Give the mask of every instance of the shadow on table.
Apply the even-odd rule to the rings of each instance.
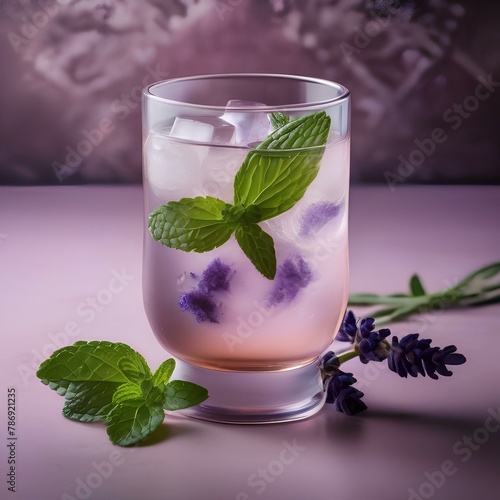
[[[476,417],[470,416],[457,416],[446,414],[432,414],[409,412],[398,410],[380,410],[372,409],[355,416],[348,416],[338,412],[334,409],[324,408],[321,415],[317,415],[317,420],[321,425],[324,436],[338,442],[350,443],[358,441],[366,434],[375,431],[386,432],[388,429],[392,436],[421,433],[428,436],[445,435],[454,436],[458,439],[465,435],[472,435],[479,429],[484,429],[485,419],[488,418],[488,414]]]
[[[167,441],[171,441],[176,439],[194,435],[204,432],[201,428],[193,424],[193,422],[181,417],[173,417],[167,414],[162,424],[149,436],[144,440],[134,445],[141,448],[160,444]]]
[[[438,414],[430,414],[409,412],[398,410],[369,410],[369,414],[364,415],[368,419],[383,419],[387,421],[395,421],[412,425],[421,425],[437,427],[444,426],[448,429],[452,428],[463,428],[472,429],[482,425],[484,422],[484,418],[465,416],[455,416],[447,414],[440,415]]]

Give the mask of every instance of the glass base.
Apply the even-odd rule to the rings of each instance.
[[[177,364],[174,378],[194,382],[208,389],[209,397],[204,403],[178,412],[189,417],[213,422],[239,424],[257,424],[287,422],[308,418],[316,413],[323,407],[326,398],[317,362],[298,368],[284,371],[270,372],[253,371],[249,372],[221,371],[198,367],[177,359]]]

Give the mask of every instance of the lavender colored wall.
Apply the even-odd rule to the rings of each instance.
[[[152,0],[140,2],[132,0],[11,0],[0,3],[1,106],[0,111],[0,184],[37,184],[127,182],[141,182],[141,157],[140,90],[146,83],[171,77],[220,72],[272,72],[302,74],[340,81],[353,91],[353,118],[352,181],[400,184],[420,182],[437,183],[500,183],[500,144],[498,131],[500,66],[500,7],[494,2],[428,0],[424,1],[344,0]]]

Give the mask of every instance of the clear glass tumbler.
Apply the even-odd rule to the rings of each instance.
[[[143,294],[146,313],[154,334],[162,346],[177,359],[176,376],[206,386],[210,397],[202,404],[183,412],[187,415],[206,420],[233,423],[261,423],[297,420],[315,414],[324,404],[325,396],[316,360],[334,339],[344,314],[348,296],[348,204],[350,132],[350,93],[343,85],[323,80],[292,75],[232,74],[179,78],[152,84],[143,91],[143,130],[145,217],[143,275]]]

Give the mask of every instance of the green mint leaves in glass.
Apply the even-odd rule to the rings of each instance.
[[[261,274],[271,280],[275,278],[277,265],[273,239],[259,226],[259,222],[273,218],[291,209],[304,195],[308,187],[317,175],[330,129],[330,119],[324,111],[289,121],[281,117],[271,121],[283,125],[270,135],[254,150],[249,153],[234,179],[234,204],[232,205],[212,196],[189,198],[173,201],[159,207],[150,214],[149,227],[153,238],[168,247],[188,252],[207,252],[224,244],[234,233],[239,246]]]

